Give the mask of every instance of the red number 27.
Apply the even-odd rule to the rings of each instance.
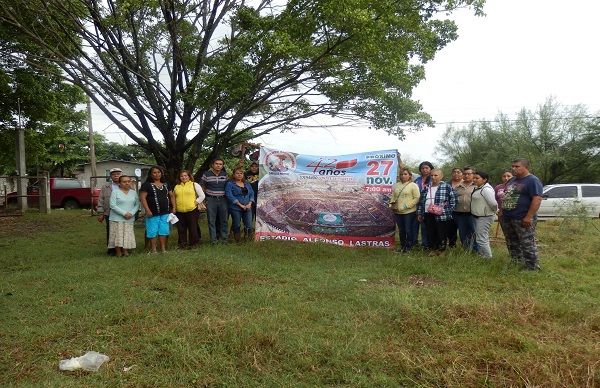
[[[377,161],[374,160],[367,162],[367,166],[371,166],[367,173],[367,175],[380,175],[387,176],[394,162],[389,160],[385,160]],[[379,170],[380,165],[384,166],[383,173],[380,173]]]

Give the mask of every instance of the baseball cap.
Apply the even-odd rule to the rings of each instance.
[[[111,174],[115,172],[122,172],[122,169],[118,168],[113,168],[109,170],[109,174]]]

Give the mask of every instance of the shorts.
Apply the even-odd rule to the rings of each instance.
[[[164,214],[145,218],[146,237],[151,239],[160,236],[169,236],[170,232],[170,226],[167,220],[169,215],[170,214]]]

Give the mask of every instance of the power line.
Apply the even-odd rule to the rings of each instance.
[[[439,122],[435,122],[435,125],[465,124],[478,123],[489,123],[512,122],[516,122],[523,121],[523,119],[495,119],[491,120],[482,120],[460,121],[453,121]],[[549,119],[539,118],[527,118],[527,121],[533,121],[556,120],[563,120],[586,119],[600,119],[600,116],[573,116],[569,117],[553,117]]]
[[[492,120],[481,120],[459,121],[453,121],[435,122],[435,125],[442,125],[465,124],[480,124],[489,123],[512,122],[518,122],[524,119],[494,119]],[[556,117],[548,119],[538,118],[527,118],[527,121],[535,121],[535,122],[547,120],[553,120],[557,121],[564,120],[587,119],[600,119],[600,116],[587,115],[587,116]],[[124,131],[102,131],[103,134],[122,134]],[[193,132],[199,130],[196,128],[191,128],[189,132]],[[302,127],[299,127],[295,130],[302,129]],[[318,128],[313,126],[310,128]],[[326,128],[326,126],[322,126],[322,128]],[[155,132],[159,132],[156,129]],[[139,133],[140,132],[134,131],[135,132]]]

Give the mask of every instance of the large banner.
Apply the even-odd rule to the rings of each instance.
[[[261,148],[259,161],[261,178],[259,183],[256,224],[256,240],[263,241],[272,239],[305,242],[321,242],[347,246],[394,247],[395,226],[393,214],[387,205],[397,174],[398,162],[396,149],[338,156],[312,156],[265,148]]]

